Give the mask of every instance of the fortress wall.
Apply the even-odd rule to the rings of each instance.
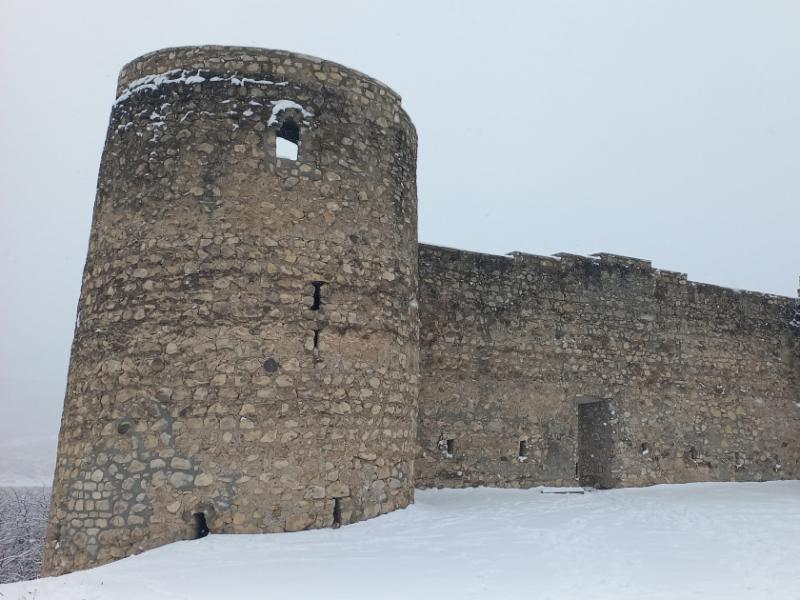
[[[617,256],[492,256],[417,244],[415,131],[396,94],[380,82],[334,63],[282,51],[209,46],[163,50],[140,57],[122,69],[104,150],[70,363],[44,561],[48,576],[89,567],[173,541],[195,537],[206,524],[213,533],[279,532],[348,524],[412,503],[415,486],[573,484],[577,466],[581,482],[605,487],[702,480],[800,478],[800,314],[796,300],[690,283],[683,274],[651,269],[649,262]],[[299,140],[297,160],[278,157],[275,138]]]
[[[103,155],[64,408],[45,560],[46,575],[92,566],[196,534],[195,513],[201,513],[214,534],[289,531],[359,521],[412,503],[418,368],[416,169],[416,134],[395,93],[376,81],[333,63],[285,52],[247,48],[205,47],[162,50],[138,59],[123,69]],[[300,129],[298,161],[276,157],[276,134],[289,119]],[[313,282],[323,282],[317,311]]]
[[[800,477],[800,329],[790,324],[798,302],[794,299],[739,291],[689,282],[683,274],[653,269],[649,262],[608,255],[597,257],[540,257],[515,253],[511,258],[420,245],[421,380],[416,485],[456,487],[478,485],[521,487],[541,484],[574,485],[579,452],[579,410],[594,420],[599,434],[584,450],[587,456],[609,455],[603,486],[624,486],[707,480],[758,480]],[[520,460],[519,441],[525,441],[525,458]],[[609,440],[605,450],[591,446]]]

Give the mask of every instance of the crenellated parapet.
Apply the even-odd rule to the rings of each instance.
[[[604,486],[711,480],[758,480],[800,476],[800,346],[797,328],[792,326],[797,299],[690,282],[685,274],[653,268],[650,261],[609,254],[540,256],[516,252],[501,256],[420,245],[421,364],[422,377],[416,470],[418,486],[494,486],[569,485],[581,479],[580,461],[592,456],[606,456]],[[581,435],[607,444],[581,452]],[[592,417],[608,430],[605,435],[581,421]],[[439,449],[442,439],[451,450],[445,454]]]

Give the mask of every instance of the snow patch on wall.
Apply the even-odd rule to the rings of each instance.
[[[298,109],[304,117],[312,117],[315,115],[310,111],[306,110],[303,106],[292,100],[284,99],[273,101],[271,101],[272,107],[272,112],[267,124],[269,127],[277,122],[278,115],[283,111],[289,109]]]
[[[289,82],[276,82],[269,80],[259,80],[251,78],[239,77],[235,75],[205,77],[200,70],[193,72],[181,69],[174,69],[163,73],[144,76],[129,83],[125,90],[121,93],[114,103],[114,107],[127,100],[134,95],[147,90],[155,90],[165,85],[186,84],[196,84],[208,81],[213,82],[228,82],[234,85],[243,86],[247,84],[254,85],[263,85],[286,86]]]

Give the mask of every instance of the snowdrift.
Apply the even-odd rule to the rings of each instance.
[[[624,599],[800,599],[800,480],[763,483],[708,483],[590,492],[583,494],[543,494],[541,489],[521,490],[479,489],[418,491],[416,504],[408,509],[339,529],[270,535],[212,535],[204,539],[177,543],[97,568],[60,577],[0,586],[0,599],[71,600],[114,599],[124,600],[235,599],[263,598],[328,600],[453,598]]]

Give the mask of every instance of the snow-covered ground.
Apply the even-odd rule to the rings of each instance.
[[[0,586],[0,598],[48,600],[129,599],[133,600],[224,599],[424,599],[515,598],[603,600],[709,599],[800,599],[800,481],[761,483],[709,483],[594,492],[581,495],[543,494],[538,490],[481,489],[418,491],[416,506],[338,530],[320,530],[278,535],[212,535],[201,540],[177,543],[98,568],[61,577]]]

